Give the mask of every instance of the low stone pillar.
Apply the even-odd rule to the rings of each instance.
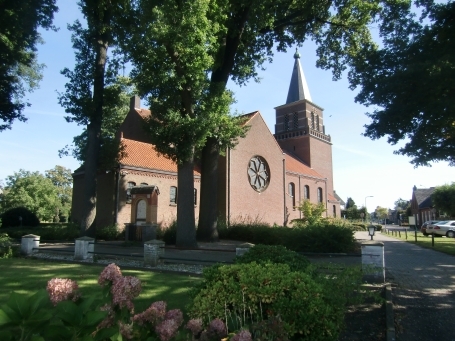
[[[141,226],[142,230],[142,240],[143,242],[156,239],[156,236],[157,224],[146,224],[148,225],[143,225]]]
[[[362,269],[364,274],[363,277],[365,281],[373,283],[385,283],[385,273],[384,250],[384,242],[372,241],[367,241],[363,242],[361,247],[362,253]]]
[[[242,256],[250,250],[250,248],[254,247],[256,245],[249,243],[245,243],[238,245],[236,248],[236,256]]]
[[[38,251],[37,249],[39,248],[40,242],[40,236],[35,235],[31,234],[30,234],[23,236],[21,239],[21,254],[29,256]]]
[[[164,256],[164,249],[165,243],[162,241],[154,239],[155,240],[151,240],[144,242],[144,265],[149,265],[155,267],[158,265],[159,259],[160,257]]]
[[[82,237],[75,240],[74,260],[82,260],[91,259],[93,258],[94,246],[95,239],[90,237]]]

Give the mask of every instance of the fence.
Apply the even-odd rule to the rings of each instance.
[[[21,253],[25,255],[32,255],[37,252],[74,254],[74,260],[93,260],[94,258],[115,257],[126,259],[144,259],[144,265],[157,266],[158,262],[174,263],[176,262],[194,264],[214,264],[218,263],[227,264],[233,263],[234,256],[245,253],[253,244],[240,245],[235,249],[185,249],[165,246],[164,242],[157,240],[151,240],[143,244],[143,247],[131,248],[132,247],[125,248],[117,243],[96,242],[94,238],[84,237],[76,239],[74,243],[67,243],[58,247],[40,246],[40,237],[35,235],[27,235],[22,237],[21,244]]]

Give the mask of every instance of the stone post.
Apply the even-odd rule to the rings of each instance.
[[[37,249],[39,248],[40,242],[40,236],[29,234],[30,235],[26,235],[21,238],[21,254],[29,256],[38,251]]]
[[[75,241],[75,247],[74,260],[82,260],[91,259],[93,258],[94,246],[95,239],[94,238],[86,237],[80,237],[82,238],[77,238]]]
[[[251,249],[250,248],[254,247],[256,245],[249,243],[243,243],[245,244],[241,244],[236,247],[236,256],[242,256],[247,252]]]
[[[369,282],[378,283],[385,283],[385,274],[384,251],[384,243],[376,241],[367,241],[362,243],[361,249],[362,251],[362,269],[364,273],[363,277],[365,281]]]
[[[158,265],[159,258],[164,255],[164,249],[165,243],[162,241],[154,239],[155,240],[151,240],[144,242],[144,265],[149,265],[155,267]]]

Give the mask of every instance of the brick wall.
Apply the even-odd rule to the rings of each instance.
[[[260,115],[256,114],[249,123],[251,127],[246,137],[240,140],[235,149],[229,151],[228,158],[230,173],[228,193],[230,193],[229,207],[230,219],[231,223],[241,219],[257,220],[271,224],[283,225],[284,219],[283,176],[283,160],[284,156],[280,148]],[[259,193],[252,188],[249,182],[247,171],[250,159],[257,155],[265,159],[268,164],[270,171],[270,181],[267,189]]]

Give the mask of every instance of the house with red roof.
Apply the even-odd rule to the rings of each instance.
[[[269,129],[259,111],[245,115],[249,129],[247,135],[239,140],[235,147],[226,151],[219,159],[218,192],[218,216],[229,223],[251,221],[288,226],[293,219],[303,218],[297,207],[301,201],[307,199],[314,203],[323,203],[326,208],[325,216],[340,217],[340,200],[334,195],[331,136],[326,134],[323,119],[323,109],[312,102],[308,87],[300,63],[300,56],[296,51],[294,66],[286,103],[276,108],[276,121],[274,135]],[[140,107],[140,99],[136,96],[131,99],[129,112],[116,135],[124,147],[115,170],[100,173],[98,179],[97,213],[96,226],[116,225],[120,228],[129,223],[145,224],[152,223],[165,227],[173,222],[177,215],[177,166],[171,159],[159,154],[151,143],[142,127],[144,120],[151,115],[150,111]],[[78,203],[82,199],[84,171],[82,167],[74,172],[72,219],[77,222],[82,212]],[[194,205],[196,220],[199,212],[200,173],[197,166],[194,170]]]

